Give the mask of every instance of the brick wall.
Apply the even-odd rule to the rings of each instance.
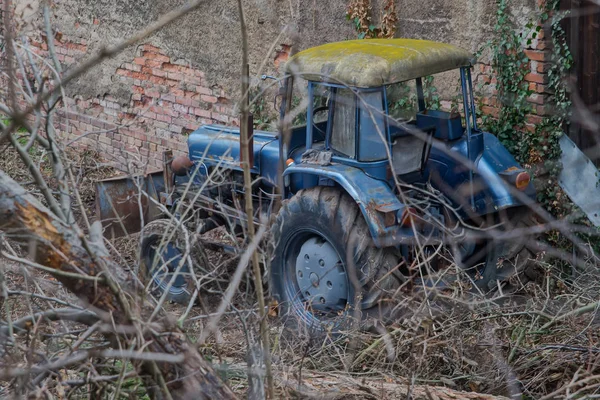
[[[174,61],[159,48],[145,43],[138,48],[138,56],[123,64],[116,70],[113,78],[122,81],[132,92],[128,103],[123,104],[109,94],[100,98],[85,99],[77,97],[67,100],[71,112],[60,112],[61,130],[70,134],[71,140],[82,136],[81,143],[97,150],[109,160],[123,166],[130,160],[142,161],[152,167],[161,167],[163,150],[172,149],[176,152],[187,152],[186,137],[201,124],[212,123],[238,125],[238,120],[232,116],[232,105],[221,88],[217,86],[209,87],[202,71],[191,67],[181,60]],[[86,51],[86,41],[76,39],[68,40],[56,41],[58,57],[68,64],[77,55]],[[45,42],[33,43],[45,52],[46,46]]]
[[[129,161],[136,160],[138,165],[146,163],[151,167],[161,167],[163,150],[172,149],[176,152],[187,152],[186,136],[201,124],[212,123],[238,125],[238,120],[232,116],[232,105],[219,86],[208,87],[202,71],[191,67],[181,60],[174,61],[160,49],[147,43],[138,47],[138,56],[123,64],[116,70],[113,78],[121,81],[132,91],[129,103],[121,103],[109,94],[99,98],[85,99],[77,97],[67,100],[69,112],[59,111],[61,131],[69,133],[70,138],[99,151],[108,160],[123,166]],[[86,40],[63,38],[55,41],[59,59],[67,65],[86,50]],[[45,42],[31,43],[43,52],[47,50]]]
[[[534,131],[536,126],[542,122],[543,117],[549,113],[547,102],[548,96],[547,89],[548,77],[547,72],[550,66],[550,52],[549,47],[552,41],[547,38],[544,28],[537,33],[535,40],[534,38],[529,45],[524,39],[524,53],[529,59],[529,66],[530,72],[525,76],[525,80],[529,85],[529,89],[534,93],[527,99],[531,106],[531,113],[527,117],[526,128],[530,131]],[[480,99],[482,105],[481,110],[484,114],[498,116],[501,105],[496,97],[496,80],[494,76],[492,67],[488,64],[484,63],[480,63],[476,67],[478,74],[476,80],[475,85],[479,87],[485,86],[484,94]],[[546,0],[538,0],[538,7]]]
[[[128,93],[129,100],[118,99],[109,93],[99,97],[85,98],[77,94],[63,98],[63,103],[56,108],[56,122],[67,144],[83,148],[88,148],[98,151],[105,160],[123,169],[146,167],[154,169],[162,167],[162,152],[168,148],[178,153],[187,153],[187,135],[201,125],[209,123],[239,125],[238,119],[233,116],[233,105],[219,85],[208,85],[204,73],[185,60],[171,58],[161,49],[149,44],[142,44],[137,47],[133,58],[121,64],[114,72],[112,80],[118,80]],[[90,55],[87,39],[67,36],[58,31],[53,39],[57,58],[65,72]],[[27,38],[31,51],[48,61],[49,55],[46,35],[34,33]],[[5,99],[5,83],[0,72],[0,98]],[[40,60],[38,67],[44,76],[53,76]],[[3,9],[3,0],[0,0],[0,17]],[[0,54],[0,65],[4,65],[4,59]],[[4,25],[0,22],[0,35]],[[99,20],[93,19],[93,24],[98,24]]]

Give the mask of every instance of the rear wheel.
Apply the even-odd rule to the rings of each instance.
[[[140,271],[142,281],[149,286],[151,292],[161,297],[166,291],[167,300],[183,304],[187,304],[191,299],[196,287],[195,281],[192,276],[195,269],[194,264],[208,265],[206,256],[200,244],[190,242],[190,236],[186,228],[182,226],[176,227],[176,221],[166,220],[156,220],[146,225],[141,233],[140,260],[141,264]]]
[[[352,198],[337,188],[327,187],[317,187],[301,191],[284,203],[272,228],[274,251],[270,272],[272,294],[278,301],[281,316],[287,321],[314,331],[340,331],[349,321],[354,311],[359,311],[361,318],[379,311],[379,301],[383,299],[386,293],[392,293],[401,285],[402,277],[395,270],[399,260],[394,249],[378,249],[372,245],[368,228],[360,210]],[[353,307],[358,304],[358,310]]]
[[[518,237],[501,239],[489,238],[476,241],[465,241],[458,243],[454,250],[454,258],[459,260],[459,265],[464,268],[473,281],[473,291],[485,294],[492,294],[501,288],[503,293],[511,292],[517,289],[524,283],[528,281],[534,265],[535,253],[527,243],[530,239],[523,234]],[[482,225],[482,229],[493,225],[497,233],[501,233],[519,230],[526,232],[527,228],[535,225],[535,221],[527,210],[521,209],[514,209],[504,213],[501,219],[498,215],[490,216],[489,221]]]

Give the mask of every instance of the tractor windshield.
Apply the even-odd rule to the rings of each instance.
[[[365,90],[357,91],[347,88],[336,88],[330,140],[330,147],[335,153],[365,162],[379,161],[385,159],[387,155],[386,146],[386,139],[387,135],[385,121],[384,97],[382,90]]]
[[[355,158],[356,140],[355,142],[356,130],[356,96],[352,90],[344,88],[338,88],[336,91],[334,104],[330,144],[332,150],[336,152],[351,158]]]

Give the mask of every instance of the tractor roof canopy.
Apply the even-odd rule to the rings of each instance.
[[[452,45],[433,41],[409,39],[366,39],[330,43],[307,49],[293,56],[286,64],[286,73],[299,75],[308,80],[334,83],[363,88],[376,87],[405,81],[462,67],[468,67],[474,64],[475,60],[473,55],[465,50]]]

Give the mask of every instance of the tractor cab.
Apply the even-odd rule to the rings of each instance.
[[[286,65],[286,93],[292,92],[289,88],[298,77],[307,80],[307,123],[305,133],[295,128],[291,134],[306,136],[302,144],[297,136],[291,139],[292,145],[287,152],[296,164],[306,150],[330,153],[332,162],[359,168],[374,178],[391,181],[395,175],[407,183],[421,179],[427,165],[433,139],[448,142],[456,141],[465,135],[469,159],[474,160],[482,149],[482,139],[476,124],[470,69],[474,61],[471,54],[452,45],[421,40],[401,39],[376,39],[351,41],[328,44],[303,51],[291,58]],[[460,113],[426,109],[422,77],[459,69],[463,93],[464,126]],[[388,108],[392,99],[390,92],[397,84],[412,84],[416,90],[418,109],[410,119],[391,118]],[[286,111],[286,100],[282,105],[282,116]],[[299,188],[291,187],[292,192]]]

